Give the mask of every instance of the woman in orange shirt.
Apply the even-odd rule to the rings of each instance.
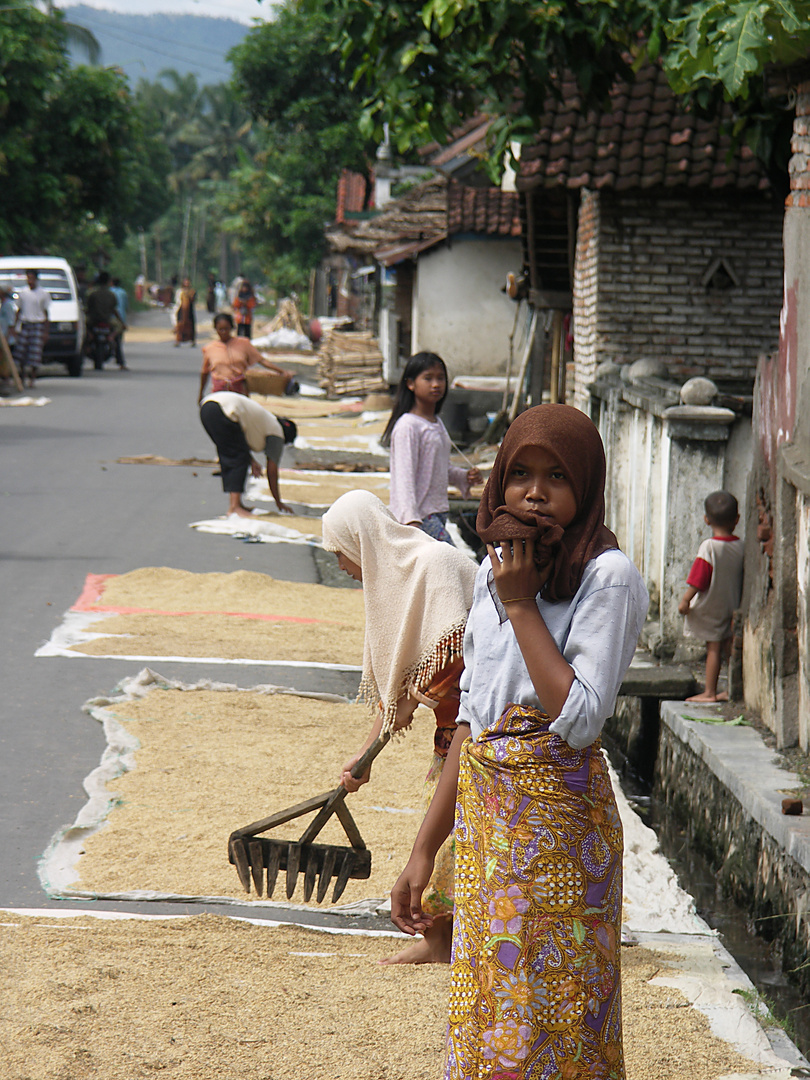
[[[245,376],[247,369],[254,364],[258,364],[278,375],[286,377],[288,384],[294,377],[294,373],[281,368],[269,361],[246,339],[233,336],[233,320],[229,313],[220,313],[215,316],[214,323],[217,338],[207,343],[202,349],[203,357],[198,404],[202,402],[210,374],[212,385],[212,392],[229,391],[247,395]]]

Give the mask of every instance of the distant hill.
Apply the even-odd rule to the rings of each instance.
[[[225,58],[230,49],[242,41],[251,28],[231,19],[177,14],[128,15],[80,4],[64,9],[67,20],[92,30],[101,47],[101,64],[120,67],[125,73],[134,89],[141,78],[153,83],[162,69],[171,68],[182,74],[194,73],[201,85],[226,82],[233,71]],[[86,63],[86,56],[75,50],[72,55],[75,62]]]

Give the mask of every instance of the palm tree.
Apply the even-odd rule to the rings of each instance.
[[[87,28],[71,22],[65,18],[64,13],[54,5],[53,0],[8,0],[0,9],[0,12],[29,7],[40,10],[49,18],[58,19],[65,36],[67,44],[84,52],[90,63],[94,65],[98,63],[101,53],[100,44],[92,32]]]

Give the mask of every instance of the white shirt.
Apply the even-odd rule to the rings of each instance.
[[[390,510],[399,523],[421,522],[432,513],[445,513],[449,510],[448,483],[458,486],[465,499],[470,492],[465,470],[450,464],[451,441],[445,427],[438,417],[434,423],[410,412],[398,418],[391,435],[390,448]]]
[[[249,447],[253,452],[265,452],[267,437],[281,438],[283,445],[284,437],[283,428],[275,416],[263,407],[244,395],[228,391],[221,391],[210,394],[203,399],[201,406],[209,401],[217,403],[228,418],[238,423],[242,429]]]
[[[552,603],[537,597],[537,605],[547,627],[564,658],[574,670],[575,677],[561,713],[549,727],[577,750],[592,744],[600,734],[606,719],[612,715],[620,686],[635,650],[649,602],[646,587],[637,569],[620,550],[605,551],[586,565],[580,586],[573,599]],[[458,721],[470,724],[474,740],[499,719],[509,703],[516,703],[542,709],[506,612],[496,595],[488,556],[480,566],[476,579],[472,609],[467,624],[464,641],[464,670],[460,679],[461,697]]]
[[[48,318],[48,313],[51,297],[49,293],[38,284],[34,290],[27,287],[19,291],[17,303],[21,322],[37,323],[46,322]]]

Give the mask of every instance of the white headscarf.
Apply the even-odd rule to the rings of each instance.
[[[341,495],[322,518],[324,548],[343,554],[362,569],[366,621],[363,666],[359,697],[375,709],[380,703],[384,713],[383,731],[392,730],[397,702],[412,682],[420,689],[427,686],[436,674],[462,654],[464,628],[472,601],[477,564],[453,546],[433,539],[416,527],[399,524],[385,505],[371,492],[358,490]]]

